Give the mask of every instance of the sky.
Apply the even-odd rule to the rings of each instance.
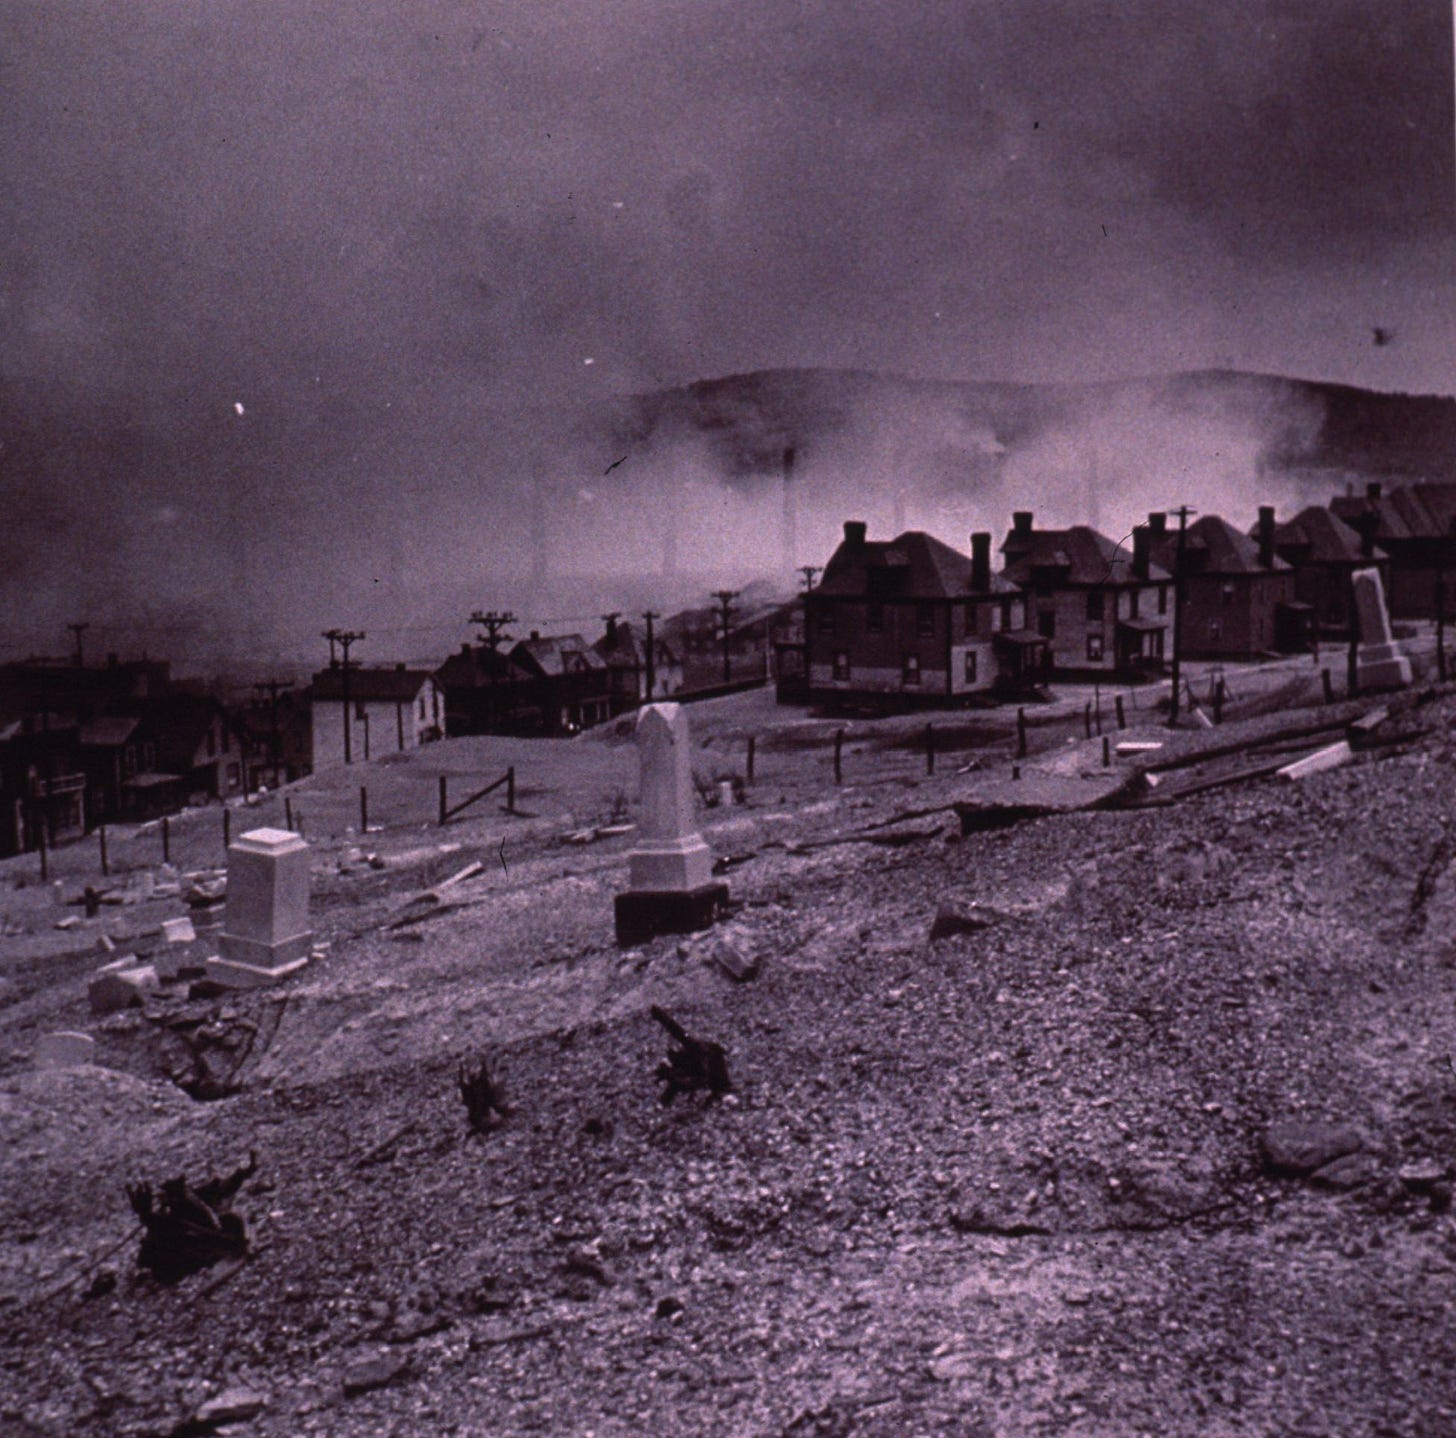
[[[0,0],[0,497],[13,520],[0,544],[0,630],[110,598],[135,617],[268,581],[270,611],[305,603],[330,584],[434,554],[450,567],[521,543],[526,472],[551,445],[542,416],[580,412],[604,397],[770,366],[838,366],[928,377],[1082,381],[1223,365],[1414,392],[1456,394],[1456,310],[1452,7],[1434,0],[943,0],[864,4],[848,0],[540,0],[504,3]],[[403,536],[369,524],[382,511],[405,515]]]

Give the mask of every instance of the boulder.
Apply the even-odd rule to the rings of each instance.
[[[1290,1177],[1304,1177],[1346,1155],[1360,1151],[1364,1145],[1362,1136],[1350,1125],[1313,1120],[1285,1119],[1271,1124],[1265,1134],[1262,1145],[1265,1167],[1271,1174]]]

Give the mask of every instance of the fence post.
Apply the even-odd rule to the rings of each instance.
[[[834,776],[836,784],[842,782],[842,750],[844,735],[843,729],[838,729],[835,734],[834,745]]]
[[[746,779],[749,784],[753,784],[755,780],[755,758],[756,736],[750,735],[747,742]]]
[[[291,796],[284,796],[285,829],[292,831],[294,826]]]
[[[110,872],[107,845],[106,825],[103,821],[98,828],[100,864],[103,877],[109,877]]]
[[[43,882],[47,881],[49,868],[46,835],[46,825],[43,806],[37,801],[33,806],[33,812],[36,822],[36,834],[40,865],[40,877]]]
[[[1330,670],[1326,667],[1321,670],[1321,675],[1324,703],[1329,704],[1334,702],[1333,684]]]
[[[1102,760],[1104,768],[1111,766],[1111,749],[1110,736],[1102,735]]]
[[[1116,720],[1119,730],[1126,730],[1126,717],[1123,697],[1120,694],[1115,697],[1115,706]]]
[[[1027,756],[1027,723],[1025,709],[1020,706],[1017,711],[1017,757],[1022,758]]]
[[[224,805],[222,816],[222,824],[223,846],[226,851],[230,846],[230,835],[231,819],[230,810]]]
[[[1085,737],[1089,739],[1093,737],[1092,716],[1092,705],[1090,700],[1085,704],[1084,713],[1084,721]]]
[[[361,784],[359,792],[360,824],[360,836],[367,835],[369,829],[367,787]]]
[[[164,815],[162,819],[161,831],[162,843],[163,863],[170,863],[171,858],[169,817]]]
[[[927,723],[925,733],[926,771],[928,775],[933,775],[935,771],[934,729],[932,723]]]
[[[1094,708],[1096,733],[1100,736],[1103,732],[1101,707],[1100,698],[1100,682],[1094,685]]]
[[[513,765],[508,767],[507,774],[507,812],[513,815],[516,811],[516,784],[515,769]]]
[[[1213,696],[1213,703],[1215,723],[1222,724],[1225,697],[1225,686],[1222,677],[1216,679]]]
[[[1018,782],[1021,778],[1021,769],[1019,764],[1013,764],[1012,771],[1012,779]]]
[[[446,776],[442,774],[438,780],[438,821],[441,826],[446,824],[447,804],[447,781]]]

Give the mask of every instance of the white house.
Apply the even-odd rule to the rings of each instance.
[[[392,668],[332,667],[315,673],[308,693],[311,715],[312,764],[315,771],[344,762],[361,762],[388,753],[402,751],[445,736],[444,696],[429,671],[410,669],[400,663]]]

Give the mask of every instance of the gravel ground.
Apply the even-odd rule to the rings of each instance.
[[[324,956],[280,990],[191,1003],[179,992],[110,1019],[91,1020],[83,996],[98,924],[154,925],[177,901],[108,914],[41,959],[10,937],[0,1029],[1,1427],[20,1434],[243,1432],[263,1434],[1448,1434],[1456,1430],[1451,1168],[1456,1152],[1452,701],[1421,710],[1422,736],[1296,786],[1255,781],[1146,811],[1061,815],[963,839],[946,806],[975,776],[893,777],[832,792],[754,790],[752,805],[705,816],[714,850],[732,857],[733,917],[712,934],[618,951],[609,919],[629,837],[565,847],[548,819],[464,825],[444,855],[436,833],[391,838],[383,872],[321,845],[314,897]],[[254,1150],[260,1170],[238,1196],[255,1255],[164,1287],[137,1269],[126,1181],[226,1172]],[[733,1094],[660,1103],[654,1071],[668,1044],[647,1013],[654,1002],[727,1050]],[[245,1020],[258,1031],[234,1097],[197,1104],[163,1076],[184,1033],[209,1022],[226,1042]],[[455,1072],[470,1054],[487,1055],[512,1112],[494,1133],[468,1134]],[[37,1074],[25,1056],[39,1033],[66,1026],[97,1034],[97,1067]],[[449,893],[458,908],[393,928],[411,893],[479,856],[486,870]],[[1300,1176],[1271,1172],[1271,1124],[1336,1157]],[[724,947],[761,961],[757,978],[735,984],[714,960]],[[961,915],[960,933],[928,939],[942,907]]]

